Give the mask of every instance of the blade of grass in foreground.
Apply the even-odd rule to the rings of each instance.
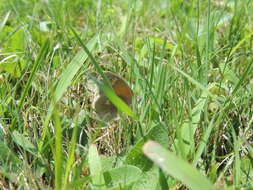
[[[193,168],[190,164],[183,160],[179,158],[175,155],[167,150],[157,143],[153,141],[149,141],[143,146],[143,150],[144,154],[160,167],[165,173],[172,176],[178,180],[179,180],[184,184],[190,189],[195,190],[215,190],[215,189],[209,180],[198,172],[197,169]]]

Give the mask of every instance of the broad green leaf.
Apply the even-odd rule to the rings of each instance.
[[[17,156],[14,152],[12,152],[10,148],[2,141],[0,141],[0,163],[3,162],[1,163],[6,163],[6,165],[9,161],[10,162],[14,165],[19,164],[23,163],[22,162]],[[14,167],[13,168],[14,170]]]
[[[230,82],[235,84],[236,83],[237,83],[239,79],[238,78],[235,73],[231,70],[230,65],[224,63],[220,63],[219,66],[224,78],[224,80],[226,80],[230,81]]]
[[[124,186],[127,186],[134,182],[138,181],[140,179],[142,172],[140,169],[134,166],[128,165],[123,165],[123,166],[109,170],[105,172],[104,171],[104,176],[105,182],[107,185],[107,186],[115,188],[119,187],[124,188]]]
[[[157,167],[153,167],[148,171],[143,173],[140,180],[133,185],[132,190],[155,190],[158,188],[156,188],[159,184],[159,168]]]
[[[20,77],[22,72],[26,66],[26,62],[21,58],[18,56],[14,54],[4,58],[0,63],[0,72],[3,71],[4,71],[11,74],[11,76],[15,78],[19,78]]]
[[[24,28],[23,27],[13,28],[7,26],[3,28],[2,33],[4,34],[0,35],[0,39],[1,37],[3,38],[8,36],[8,38],[5,43],[2,44],[2,45],[4,48],[5,52],[21,52],[25,51],[25,49],[27,42]],[[5,37],[4,35],[5,33]]]
[[[36,155],[36,150],[35,146],[31,143],[29,139],[22,134],[21,135],[18,131],[14,130],[12,134],[13,141],[20,146],[25,150],[35,155]]]
[[[250,159],[246,157],[242,157],[241,160],[241,168],[242,172],[241,173],[242,177],[241,175],[242,184],[247,184],[247,182],[250,186],[250,183],[253,184],[253,181],[251,180],[253,177],[253,172],[252,163]]]
[[[102,170],[104,172],[110,170],[110,169],[115,167],[119,165],[121,165],[121,158],[120,158],[117,156],[116,155],[112,156],[101,155],[100,158],[101,158]]]
[[[126,158],[125,163],[130,165],[134,165],[138,167],[144,171],[146,171],[152,167],[152,164],[149,159],[146,158],[142,151],[142,147],[147,140],[153,140],[158,142],[164,146],[165,148],[168,144],[168,137],[167,132],[164,128],[163,126],[156,126],[152,128],[145,137],[138,142],[130,151],[127,155]]]
[[[207,99],[207,95],[204,91],[201,96],[198,101],[197,101],[195,106],[191,111],[189,114],[191,114],[191,118],[187,120],[177,129],[178,131],[177,140],[176,138],[174,144],[175,142],[176,147],[178,147],[178,150],[181,150],[181,153],[185,159],[190,152],[195,147],[194,144],[194,136],[197,128],[200,122],[201,118],[202,110],[203,110],[208,98]]]
[[[67,184],[68,189],[73,189],[83,187],[84,184],[86,188],[86,184],[91,180],[91,177],[89,176],[86,177],[84,177],[77,179],[76,179],[69,184]]]
[[[102,171],[102,167],[101,162],[96,146],[92,144],[91,146],[90,144],[88,155],[88,163],[90,171],[90,175],[92,176],[92,183],[95,189],[105,189],[105,182],[104,177]]]
[[[195,190],[212,190],[216,189],[214,187],[208,179],[204,176],[195,168],[190,165],[190,164],[176,156],[174,153],[170,152],[163,147],[157,143],[153,141],[149,141],[144,145],[143,150],[144,154],[156,164],[168,175],[170,175],[178,180],[179,180],[190,189]]]

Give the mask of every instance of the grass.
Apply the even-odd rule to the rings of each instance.
[[[60,0],[39,1],[31,0],[0,0],[0,185],[1,189],[132,189],[136,190],[171,189],[242,189],[253,189],[253,75],[252,36],[253,0],[190,1],[166,0],[151,1],[119,0],[80,1]],[[112,90],[96,80],[99,75],[106,79],[102,71],[111,71],[124,77],[134,92],[133,105],[129,108],[116,96]],[[91,81],[94,80],[107,96],[120,110],[119,119],[107,123],[98,118],[91,106],[95,95]]]

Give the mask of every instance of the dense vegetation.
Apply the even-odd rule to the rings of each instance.
[[[245,0],[116,0],[0,0],[0,189],[132,189],[136,190],[189,189],[253,189],[253,31],[253,0]],[[98,84],[103,91],[108,91],[108,98],[115,100],[113,91],[98,81],[102,71],[111,71],[125,78],[134,93],[133,104],[129,107],[119,101],[113,101],[119,110],[119,119],[104,122],[96,114],[92,106],[95,94],[93,85]]]

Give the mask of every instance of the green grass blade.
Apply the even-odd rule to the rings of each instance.
[[[80,50],[77,54],[72,60],[65,70],[62,74],[54,92],[54,101],[51,101],[51,103],[49,107],[46,120],[44,126],[47,126],[49,120],[51,116],[53,109],[55,105],[60,99],[66,91],[67,89],[71,84],[72,80],[76,74],[82,66],[85,61],[88,57],[86,53],[82,50]],[[89,41],[87,47],[90,49],[88,50],[93,50],[97,42],[97,36],[95,37]]]
[[[9,10],[5,15],[0,24],[0,32],[1,32],[5,25],[8,20],[9,17],[11,12]]]
[[[35,146],[31,143],[29,138],[25,137],[24,135],[20,133],[16,130],[14,130],[12,134],[12,138],[14,142],[25,150],[29,152],[34,155],[36,155],[35,150],[36,150]]]
[[[20,111],[24,104],[25,97],[26,97],[31,86],[32,82],[34,79],[36,73],[40,65],[44,60],[48,51],[49,45],[49,40],[46,40],[42,47],[36,60],[34,64],[30,75],[28,79],[28,81],[25,87],[23,92],[22,93],[20,101],[18,108],[18,111]]]
[[[52,113],[53,110],[56,104],[60,99],[66,91],[69,86],[71,85],[72,80],[87,58],[88,57],[86,53],[82,50],[80,50],[72,60],[65,70],[62,74],[54,92],[54,97],[51,101],[46,118],[46,119],[43,125],[44,126],[41,140],[39,144],[39,151],[41,152],[43,147],[45,136],[46,136],[48,123],[51,117]],[[90,50],[94,49],[95,46],[97,42],[97,37],[95,37],[89,41],[87,46]]]
[[[234,165],[234,185],[235,189],[239,189],[240,185],[241,175],[241,160],[239,152],[240,151],[240,147],[241,145],[240,140],[237,136],[234,130],[232,130],[232,134],[234,142],[234,153],[235,157],[234,160],[235,158]]]
[[[193,168],[190,164],[183,160],[179,158],[171,152],[170,152],[164,148],[160,145],[153,141],[149,141],[143,146],[143,150],[144,154],[160,167],[166,174],[170,175],[179,180],[184,184],[190,189],[195,190],[213,190],[215,189],[208,179],[206,177],[199,173],[197,169]]]
[[[252,35],[253,37],[253,32],[251,32],[246,36],[245,36],[242,40],[238,42],[236,46],[234,47],[233,48],[231,51],[229,56],[232,56],[241,46],[251,38]]]
[[[64,177],[64,181],[63,190],[67,189],[68,187],[68,180],[69,174],[71,170],[71,168],[74,162],[75,156],[74,158],[75,154],[76,142],[78,129],[78,125],[76,124],[74,128],[71,140],[71,143],[69,147],[68,154],[68,159],[66,164],[66,168]]]
[[[235,86],[232,92],[233,96],[235,94],[241,85],[245,80],[248,75],[252,72],[253,58],[250,63],[248,65],[241,77]]]
[[[208,94],[209,96],[215,99],[215,96],[211,93],[209,92],[208,88],[207,88],[201,84],[189,75],[180,69],[174,66],[171,67],[174,69],[185,77],[192,83],[197,87]]]
[[[55,164],[54,162],[55,170],[55,187],[57,190],[61,190],[62,184],[62,131],[60,118],[56,110],[55,110],[53,114],[54,121],[55,135],[55,145],[54,158]]]
[[[102,69],[96,61],[94,57],[92,55],[90,51],[82,41],[81,39],[73,28],[71,28],[71,30],[74,34],[76,38],[82,47],[84,51],[85,51],[87,55],[91,60],[91,61],[95,68],[102,77],[107,86],[108,86],[112,88],[110,84],[109,80],[105,75]]]
[[[196,166],[198,162],[198,160],[199,160],[207,145],[208,141],[209,138],[214,127],[214,121],[215,117],[213,117],[213,118],[209,124],[205,132],[204,133],[203,138],[201,140],[198,148],[194,159],[193,162],[193,166]]]
[[[35,75],[40,65],[44,60],[47,54],[49,46],[49,40],[47,39],[43,45],[35,62],[33,65],[32,70],[25,87],[24,86],[24,90],[22,92],[20,100],[18,106],[17,112],[19,113],[23,106],[25,101],[25,99],[27,96],[30,88],[35,77]],[[16,124],[17,118],[15,117],[12,122],[11,126],[12,130],[13,128]]]

